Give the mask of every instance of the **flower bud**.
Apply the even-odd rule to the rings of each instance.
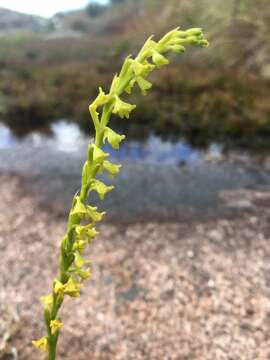
[[[186,32],[187,35],[190,36],[199,36],[203,34],[202,29],[200,28],[191,28],[192,29],[188,29]]]
[[[185,51],[185,47],[181,45],[172,45],[170,48],[171,50],[175,52],[181,54],[179,53],[184,53]]]

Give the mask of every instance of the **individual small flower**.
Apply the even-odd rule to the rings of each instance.
[[[49,310],[51,309],[53,303],[53,299],[52,295],[46,295],[48,296],[43,296],[40,298],[45,308]]]
[[[144,77],[148,75],[153,69],[154,71],[155,66],[146,61],[143,63],[142,63],[135,59],[135,60],[132,61],[132,69],[134,72],[135,76],[140,76]]]
[[[80,279],[84,281],[90,278],[92,274],[92,273],[90,268],[85,268],[79,267],[73,266],[75,267],[70,268],[69,272],[71,275],[72,276],[76,276],[80,277]]]
[[[48,350],[48,341],[47,337],[43,337],[38,340],[33,340],[32,342],[33,346],[45,352],[49,351]]]
[[[100,232],[96,231],[95,227],[91,226],[93,225],[91,224],[87,225],[77,225],[75,229],[76,233],[77,234],[79,238],[87,240],[94,238],[95,236],[99,234],[99,233]]]
[[[98,222],[102,220],[103,216],[107,213],[105,212],[98,212],[96,207],[94,207],[87,205],[88,214],[87,214],[90,219],[94,222]]]
[[[77,250],[82,252],[82,250],[83,252],[87,244],[87,241],[80,239],[76,239],[73,245],[73,246],[72,250],[76,251]]]
[[[147,90],[149,90],[152,86],[152,84],[148,81],[141,77],[137,77],[137,79],[136,79],[139,86],[141,90],[142,94],[143,95],[145,96],[147,92]]]
[[[104,143],[107,138],[108,143],[115,149],[119,149],[119,143],[123,140],[125,139],[125,135],[122,135],[118,134],[114,131],[108,127],[105,127],[104,135],[103,137],[103,141]]]
[[[106,95],[102,88],[100,86],[99,89],[99,93],[95,100],[90,105],[89,107],[90,113],[94,112],[98,117],[99,113],[95,110],[99,107],[104,105],[109,101],[111,100],[111,95],[109,94]]]
[[[104,93],[101,87],[99,89],[99,94],[93,103],[91,103],[89,107],[89,111],[93,120],[96,129],[99,125],[99,113],[97,110],[98,107],[103,105],[107,103],[110,99],[111,96]]]
[[[111,111],[115,114],[117,114],[122,118],[129,118],[130,113],[136,108],[136,105],[133,105],[122,101],[117,95],[116,98],[113,110]]]
[[[158,52],[159,51],[153,50],[152,55],[152,60],[154,64],[158,67],[160,67],[164,65],[167,65],[169,62],[169,60]]]
[[[89,269],[84,269],[78,268],[77,267],[76,272],[80,277],[82,280],[86,280],[90,278],[92,274],[91,270]]]
[[[120,170],[122,166],[123,165],[111,163],[110,161],[106,160],[103,162],[102,169],[104,169],[108,171],[108,172],[111,176],[112,177],[119,173]]]
[[[83,267],[87,262],[84,258],[83,260],[83,258],[79,252],[76,252],[75,255],[74,262],[76,267],[79,268]]]
[[[100,199],[103,200],[107,192],[108,192],[114,189],[114,186],[108,186],[101,181],[96,179],[93,179],[90,185],[90,191],[96,191],[98,194]]]
[[[109,153],[105,153],[104,151],[94,144],[92,144],[89,146],[88,155],[89,153],[89,158],[90,162],[92,160],[97,164],[102,164],[103,161],[110,155]]]
[[[87,205],[84,204],[81,200],[79,196],[76,196],[75,199],[76,201],[74,206],[71,212],[72,215],[79,215],[81,217],[85,217],[83,216],[88,215],[89,209],[88,211]]]
[[[76,215],[82,218],[87,218],[95,222],[101,221],[103,217],[105,214],[105,212],[99,212],[97,211],[97,207],[93,207],[89,205],[85,205],[81,200],[79,196],[76,196],[76,202],[71,212],[71,215]]]
[[[54,292],[57,296],[58,295],[62,298],[64,295],[65,287],[66,285],[61,283],[58,279],[55,279],[54,286]]]
[[[62,328],[64,324],[58,320],[56,318],[55,320],[51,320],[50,323],[50,327],[52,335],[56,334],[58,332],[60,328]]]
[[[70,296],[71,297],[79,297],[80,295],[80,290],[82,285],[76,281],[76,280],[71,277],[65,285],[65,289],[64,293]]]

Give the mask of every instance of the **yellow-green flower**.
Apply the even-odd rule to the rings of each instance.
[[[103,200],[106,194],[110,191],[114,189],[114,186],[108,186],[101,181],[97,179],[93,179],[90,185],[90,191],[96,191],[98,194],[100,199]]]
[[[120,170],[122,166],[123,165],[111,163],[111,162],[107,160],[106,159],[103,163],[101,171],[102,170],[104,169],[108,171],[108,172],[111,176],[112,177],[119,173]]]
[[[81,284],[71,277],[70,277],[67,283],[63,284],[57,279],[55,281],[54,290],[55,294],[60,295],[62,298],[65,294],[73,297],[78,297],[80,296],[80,292]]]
[[[90,240],[99,234],[99,233],[95,228],[92,224],[87,224],[89,225],[77,225],[75,229],[76,233],[78,237],[78,241],[80,239],[88,241]]]
[[[109,153],[105,153],[104,151],[94,144],[91,144],[89,148],[89,154],[92,154],[92,159],[95,163],[102,164],[103,161],[110,155]],[[90,156],[91,158],[91,155]]]
[[[99,114],[96,110],[97,110],[97,108],[106,104],[111,99],[111,95],[109,94],[106,95],[102,89],[103,88],[99,87],[99,94],[95,100],[90,104],[89,109],[90,112],[93,117],[98,118]]]
[[[59,329],[63,327],[64,324],[58,320],[56,318],[55,320],[51,320],[50,322],[50,326],[52,335],[56,334],[59,330]]]
[[[144,77],[148,75],[153,69],[154,71],[155,66],[151,64],[146,61],[143,63],[141,63],[136,59],[132,61],[132,68],[134,72],[135,76],[140,76]]]
[[[82,280],[86,280],[91,277],[92,273],[90,269],[82,269],[78,268],[77,270],[76,268],[76,273],[80,276]]]
[[[57,279],[55,279],[54,286],[54,292],[55,294],[60,296],[62,298],[64,295],[65,288],[65,284],[63,284]]]
[[[79,252],[76,252],[75,255],[74,264],[75,262],[76,267],[80,268],[86,264],[87,262],[81,255]]]
[[[48,341],[47,337],[43,337],[37,340],[33,340],[32,342],[33,346],[45,352],[49,351],[48,350]]]
[[[116,99],[113,110],[111,111],[115,114],[117,114],[121,117],[119,118],[129,118],[129,116],[132,110],[136,109],[136,105],[134,105],[127,103],[123,101],[117,96],[116,95]]]
[[[121,141],[125,139],[126,136],[125,135],[121,135],[117,133],[108,127],[105,127],[103,139],[103,141],[104,143],[107,138],[108,143],[115,149],[119,149],[119,145]]]
[[[79,297],[80,295],[80,290],[82,285],[75,280],[76,279],[70,278],[66,284],[65,283],[65,288],[64,293],[70,296],[71,297]]]
[[[152,59],[154,64],[158,67],[160,67],[169,63],[169,60],[158,52],[159,51],[154,50],[152,53]]]
[[[149,90],[152,86],[152,84],[148,81],[142,77],[137,77],[136,79],[139,86],[141,90],[142,94],[143,95],[145,96],[147,92],[147,90]]]
[[[85,205],[81,200],[79,196],[77,196],[75,205],[71,212],[71,215],[77,215],[81,217],[82,218],[88,218],[95,222],[101,221],[102,218],[105,214],[105,212],[98,212],[96,207],[93,207],[89,205]]]
[[[73,246],[73,250],[77,250],[82,251],[84,250],[87,244],[87,241],[85,240],[80,239],[76,239]]]
[[[53,299],[52,295],[46,295],[48,296],[43,296],[40,298],[42,302],[43,303],[45,308],[49,310],[51,309],[53,303]]]

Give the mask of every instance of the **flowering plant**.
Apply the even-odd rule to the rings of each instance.
[[[107,185],[97,178],[97,175],[106,172],[112,177],[120,171],[121,165],[108,161],[109,153],[105,153],[101,148],[106,141],[115,149],[119,149],[120,142],[126,137],[117,133],[108,126],[109,121],[112,114],[118,115],[122,118],[128,118],[136,106],[126,102],[121,98],[126,91],[129,95],[136,84],[144,96],[153,85],[146,78],[153,70],[169,63],[165,54],[169,52],[183,53],[186,45],[191,45],[207,47],[209,43],[204,38],[202,30],[198,28],[194,28],[184,31],[177,28],[168,33],[157,42],[151,36],[145,43],[136,58],[129,56],[125,60],[121,70],[113,79],[109,92],[107,94],[100,86],[98,95],[89,107],[95,130],[95,141],[89,145],[86,160],[82,170],[81,190],[74,197],[68,219],[67,230],[61,242],[59,273],[58,277],[54,279],[51,294],[41,297],[44,307],[44,317],[47,330],[47,335],[38,340],[33,341],[34,346],[48,353],[48,360],[55,360],[57,345],[60,329],[64,326],[58,314],[66,296],[79,297],[81,288],[85,280],[91,276],[91,270],[88,262],[83,256],[86,247],[98,233],[95,228],[95,224],[102,220],[106,212],[99,212],[97,208],[87,204],[88,195],[93,191],[97,192],[102,201],[106,194],[115,187]]]

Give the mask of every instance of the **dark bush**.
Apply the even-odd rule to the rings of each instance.
[[[97,17],[101,15],[102,15],[106,8],[106,6],[101,4],[97,2],[90,2],[86,7],[86,11],[89,16],[93,17]]]

